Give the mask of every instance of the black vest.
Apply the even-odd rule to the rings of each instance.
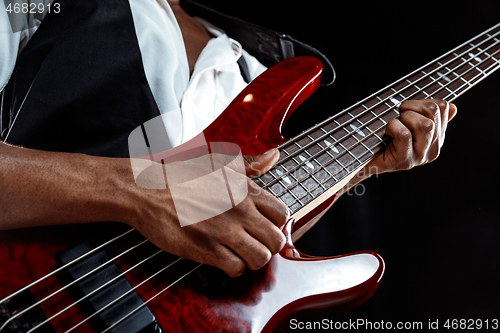
[[[137,127],[160,114],[147,81],[128,0],[54,0],[61,4],[61,13],[48,13],[37,31],[18,57],[13,74],[1,97],[1,139],[11,144],[49,151],[76,152],[99,156],[128,157],[128,136]],[[322,58],[328,72],[326,82],[333,81],[334,73],[327,59],[314,49],[289,37],[213,11],[190,1],[186,0],[182,4],[188,12],[204,17],[218,25],[261,60],[273,63],[295,55],[309,54]]]
[[[61,14],[49,13],[26,47],[19,55],[14,72],[2,95],[2,123],[12,127],[9,133],[4,128],[2,137],[9,143],[43,150],[85,153],[95,155],[115,157],[128,157],[127,139],[132,130],[146,121],[160,114],[145,76],[139,47],[134,28],[130,6],[127,0],[102,1],[98,0],[61,0]]]

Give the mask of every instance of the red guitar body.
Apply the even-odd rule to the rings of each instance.
[[[212,279],[196,268],[198,264],[184,260],[178,261],[165,253],[132,270],[125,275],[132,286],[139,286],[136,291],[154,315],[163,332],[274,332],[287,325],[287,320],[313,312],[317,317],[319,308],[329,312],[348,309],[361,303],[371,296],[381,280],[384,270],[383,260],[374,252],[362,252],[334,257],[322,258],[310,257],[299,252],[292,243],[292,235],[325,207],[317,207],[298,221],[290,220],[284,229],[288,244],[265,267],[257,271],[247,271],[240,277],[219,283],[213,295],[207,295],[200,283]],[[182,146],[153,155],[155,161],[169,161],[199,156],[209,151],[211,142],[235,142],[244,154],[257,155],[286,141],[281,134],[281,127],[293,110],[318,87],[322,68],[318,59],[303,57],[290,59],[273,67],[252,82],[204,132]],[[0,312],[15,291],[34,282],[58,268],[53,255],[92,236],[104,240],[110,239],[126,230],[125,226],[115,223],[38,228],[0,232]],[[56,332],[65,332],[90,315],[76,305],[49,320]],[[69,290],[65,289],[39,304],[48,319],[79,299]],[[62,274],[57,273],[32,286],[29,290],[38,302],[68,283]],[[123,272],[157,250],[147,242],[113,261]],[[104,248],[111,258],[141,241],[141,236],[133,232]],[[96,332],[90,321],[86,321],[73,332]],[[169,263],[173,264],[144,284],[142,282]],[[0,332],[9,332],[6,325]]]

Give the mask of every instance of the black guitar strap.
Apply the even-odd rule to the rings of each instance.
[[[299,41],[288,35],[277,32],[217,11],[191,0],[181,0],[180,3],[183,9],[192,16],[202,18],[224,30],[227,35],[241,43],[244,49],[260,60],[263,64],[268,66],[289,58],[297,56],[312,56],[321,60],[323,64],[324,68],[321,80],[321,84],[327,86],[333,83],[335,79],[335,72],[331,63],[327,57],[316,49],[307,44]]]

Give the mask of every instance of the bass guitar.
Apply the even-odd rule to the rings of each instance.
[[[406,99],[437,98],[452,101],[500,67],[500,28],[499,24],[370,96],[289,140],[281,136],[281,128],[292,112],[318,87],[322,69],[321,62],[315,58],[303,57],[288,59],[272,67],[249,84],[214,122],[199,135],[183,145],[170,150],[149,155],[155,161],[166,162],[198,156],[211,152],[224,152],[225,146],[211,143],[232,143],[237,145],[243,154],[255,155],[277,146],[281,152],[279,161],[270,171],[253,180],[262,188],[280,199],[290,210],[291,218],[285,226],[286,245],[265,267],[257,271],[248,271],[238,278],[230,279],[216,269],[170,255],[156,248],[134,230],[120,224],[112,223],[50,227],[0,232],[0,332],[194,332],[276,332],[292,317],[349,309],[362,303],[374,293],[384,273],[384,261],[376,253],[365,251],[333,257],[311,257],[298,251],[292,243],[312,226],[313,218],[329,206],[338,191],[367,163],[386,146],[385,126],[389,121],[399,116],[398,106]]]

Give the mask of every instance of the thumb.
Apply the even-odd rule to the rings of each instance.
[[[256,156],[244,155],[245,165],[245,169],[247,176],[251,177],[255,177],[260,175],[266,172],[278,161],[280,154],[277,148],[273,148],[266,152],[267,153],[261,154]]]

